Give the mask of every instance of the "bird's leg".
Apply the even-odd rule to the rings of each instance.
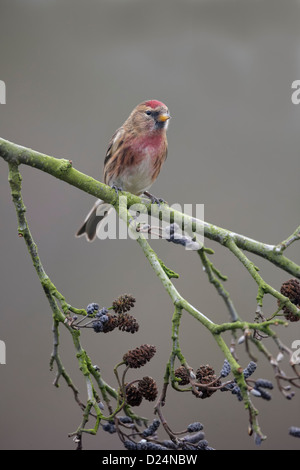
[[[122,188],[117,186],[114,184],[113,185],[112,183],[111,188],[115,190],[115,191],[118,196],[118,194],[120,190],[122,193],[123,189]]]
[[[158,198],[154,196],[147,191],[145,191],[143,192],[145,196],[146,196],[151,200],[152,204],[158,204],[160,207],[160,204],[165,203],[167,202],[161,198]]]

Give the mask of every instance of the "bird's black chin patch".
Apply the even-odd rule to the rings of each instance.
[[[155,124],[155,128],[158,129],[163,129],[166,125],[166,121],[156,121]]]

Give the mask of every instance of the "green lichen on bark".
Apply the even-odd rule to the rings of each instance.
[[[73,390],[76,399],[84,410],[83,422],[76,432],[77,437],[84,432],[96,435],[101,419],[110,420],[122,409],[134,419],[139,419],[125,403],[124,398],[104,381],[99,371],[93,366],[90,358],[80,344],[80,329],[73,328],[70,319],[70,313],[86,316],[86,311],[71,306],[48,277],[42,264],[25,216],[26,208],[21,195],[22,179],[19,169],[20,165],[24,164],[45,172],[77,188],[114,206],[120,217],[125,221],[144,254],[169,297],[175,309],[172,319],[172,350],[166,369],[164,380],[163,403],[167,386],[170,382],[174,388],[178,389],[178,384],[174,373],[175,359],[190,370],[179,343],[179,331],[184,311],[192,316],[211,334],[230,365],[236,382],[240,389],[245,408],[249,411],[251,430],[264,439],[257,420],[258,412],[253,405],[249,397],[249,388],[243,376],[242,368],[221,335],[227,331],[235,332],[240,329],[268,359],[274,367],[276,361],[254,334],[261,333],[273,339],[281,351],[286,351],[272,327],[289,324],[278,317],[279,308],[271,318],[253,322],[244,321],[238,316],[229,294],[220,281],[226,281],[227,277],[220,272],[208,258],[214,251],[202,245],[198,253],[209,279],[223,299],[233,321],[224,323],[216,323],[197,309],[178,292],[171,280],[180,276],[172,270],[168,268],[151,247],[142,233],[135,234],[133,219],[128,210],[133,205],[137,205],[145,212],[169,223],[178,222],[183,229],[188,226],[197,235],[204,233],[204,237],[220,244],[231,252],[246,269],[259,288],[256,299],[260,311],[263,305],[264,296],[268,294],[274,297],[278,302],[280,307],[286,307],[296,316],[300,316],[300,309],[286,297],[267,283],[259,273],[258,267],[245,255],[245,251],[266,259],[274,265],[300,279],[300,266],[283,255],[283,251],[293,242],[300,239],[300,226],[287,239],[276,245],[269,245],[183,214],[164,203],[160,206],[142,202],[141,198],[126,192],[116,194],[115,190],[75,169],[70,160],[55,158],[0,139],[0,156],[8,163],[10,188],[17,215],[19,236],[24,239],[32,261],[52,311],[54,324],[53,329],[55,340],[50,365],[56,363],[59,371],[54,385],[58,386],[58,379],[61,375]],[[80,370],[86,380],[88,399],[85,406],[79,402],[77,390],[67,373],[58,354],[58,340],[60,323],[64,325],[71,334]],[[99,397],[91,379],[94,379],[107,406],[110,414],[105,417],[98,406]],[[90,429],[85,429],[92,407],[96,413],[96,425]],[[109,396],[118,401],[115,409],[111,408]],[[156,405],[156,409],[160,414],[160,405]]]

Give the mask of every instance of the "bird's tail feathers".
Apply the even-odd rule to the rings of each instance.
[[[99,199],[96,202],[91,210],[88,214],[84,222],[74,236],[79,237],[85,235],[87,241],[92,242],[96,238],[97,230],[100,224],[107,215],[111,209],[111,205],[106,203]]]

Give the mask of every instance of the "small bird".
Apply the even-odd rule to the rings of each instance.
[[[147,100],[135,107],[125,122],[113,135],[109,143],[104,162],[103,178],[104,183],[112,187],[117,191],[124,190],[136,195],[146,195],[154,203],[161,201],[151,195],[148,190],[157,178],[160,172],[162,165],[166,159],[168,146],[166,134],[170,117],[169,110],[165,104],[156,100]],[[95,238],[98,225],[105,217],[111,206],[98,199],[75,236],[79,237],[85,235],[87,240],[92,242]]]

